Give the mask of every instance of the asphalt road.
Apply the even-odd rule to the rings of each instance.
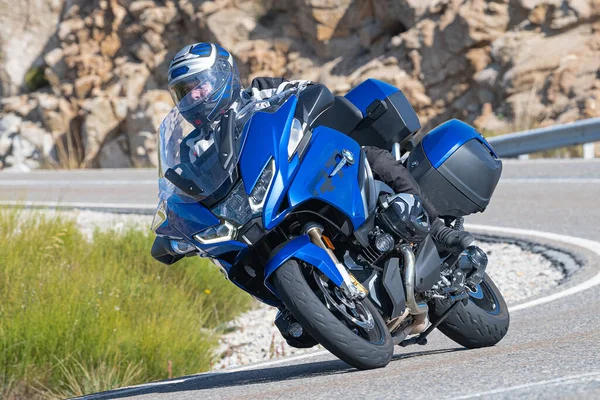
[[[600,399],[600,285],[555,301],[511,313],[511,326],[505,339],[492,348],[465,350],[440,334],[432,335],[428,345],[397,348],[393,361],[386,368],[370,371],[356,371],[329,354],[257,365],[225,373],[197,375],[137,388],[111,392],[92,398],[179,399],[285,399],[290,398],[335,399],[361,398],[374,399],[405,398],[413,399],[528,398],[558,399],[567,398]],[[472,223],[543,231],[600,241],[600,206],[600,161],[514,161],[505,163],[505,171],[492,202],[485,213],[467,218]],[[84,202],[134,205],[140,203],[152,208],[156,203],[155,171],[131,171],[107,170],[69,173],[37,172],[26,174],[0,173],[0,201],[24,200],[38,202],[58,201],[65,205]],[[600,259],[598,255],[575,245],[544,241],[576,252],[586,264],[568,280],[564,287],[574,287],[600,272]]]

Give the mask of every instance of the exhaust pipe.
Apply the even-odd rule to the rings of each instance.
[[[404,330],[402,332],[408,335],[416,334],[422,332],[426,329],[428,322],[428,307],[426,303],[417,303],[415,296],[415,282],[416,276],[415,255],[409,245],[405,244],[400,247],[400,252],[402,253],[404,262],[404,281],[406,297],[406,303],[408,308],[409,314],[414,317],[414,323]]]

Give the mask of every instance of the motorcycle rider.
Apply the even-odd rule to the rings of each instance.
[[[231,54],[217,44],[209,43],[195,43],[184,47],[175,55],[169,66],[168,73],[168,89],[182,116],[197,129],[184,139],[193,152],[194,146],[206,146],[212,130],[222,115],[231,108],[238,113],[253,100],[264,100],[294,86],[300,91],[314,83],[306,80],[288,81],[283,78],[255,78],[247,89],[243,89],[237,67]],[[458,231],[445,226],[434,207],[421,190],[418,184],[405,167],[387,150],[369,146],[363,147],[375,178],[386,183],[396,192],[417,195],[430,216],[432,237],[442,249],[452,252],[460,252],[470,245],[473,240],[472,235],[465,231]]]

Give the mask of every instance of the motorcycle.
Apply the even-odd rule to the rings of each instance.
[[[253,101],[240,110],[225,112],[211,135],[202,137],[174,108],[160,125],[159,201],[152,228],[157,235],[152,250],[154,258],[169,265],[189,255],[209,258],[231,282],[260,301],[279,309],[275,323],[288,343],[296,347],[312,347],[318,343],[350,365],[359,369],[383,368],[390,362],[395,345],[425,344],[435,328],[466,348],[491,346],[502,340],[509,326],[509,313],[501,293],[486,273],[487,255],[478,246],[471,246],[458,255],[437,248],[429,233],[429,219],[417,196],[395,192],[383,182],[375,180],[361,145],[392,148],[399,161],[403,162],[451,228],[462,229],[464,216],[486,209],[500,176],[503,165],[488,142],[473,127],[456,120],[447,121],[419,139],[419,119],[401,90],[379,80],[369,79],[343,96],[335,96],[323,85],[289,89],[267,100]]]

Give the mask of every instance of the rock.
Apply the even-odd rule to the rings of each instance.
[[[119,137],[119,138],[109,141],[103,146],[98,157],[98,164],[100,168],[131,168],[131,163],[124,148],[126,141],[123,137]]]
[[[0,135],[4,136],[7,135],[13,134],[19,131],[19,127],[22,122],[22,118],[13,113],[12,113],[5,116],[0,119]]]
[[[3,98],[0,102],[0,107],[4,113],[15,113],[20,116],[24,117],[28,116],[31,112],[38,105],[35,99],[31,97],[26,95],[16,96]]]
[[[140,131],[136,133],[129,135],[130,156],[133,161],[133,165],[138,168],[143,167],[158,167],[158,162],[157,139],[156,133],[145,131]]]
[[[171,22],[178,14],[178,11],[172,2],[166,2],[166,7],[145,8],[140,17],[140,24],[145,27],[161,34],[165,31],[165,26]]]
[[[94,86],[100,83],[98,77],[90,75],[79,78],[75,81],[74,88],[75,94],[79,99],[83,99],[87,97],[90,93],[93,87]]]
[[[114,113],[110,99],[103,97],[96,97],[85,101],[83,107],[85,111],[85,115],[82,130],[82,134],[84,150],[84,161],[86,165],[90,165],[98,154],[99,151],[108,135],[115,131],[121,121],[117,117]]]
[[[103,39],[100,45],[100,50],[102,55],[108,57],[114,57],[117,53],[121,47],[121,41],[119,37],[116,33],[112,33],[112,34]]]
[[[31,143],[20,135],[16,135],[13,139],[12,148],[12,152],[11,154],[13,158],[11,162],[12,165],[25,164],[25,160],[34,157],[36,152],[36,147]]]
[[[156,5],[154,1],[152,0],[136,0],[138,1],[134,1],[129,5],[128,9],[129,11],[133,16],[134,18],[138,19],[144,11],[145,10],[149,8],[154,8]]]
[[[21,118],[16,128],[0,138],[4,152],[12,152],[12,138],[19,136],[43,153],[39,140],[50,136],[80,138],[85,148],[86,165],[99,165],[99,153],[106,145],[126,153],[132,166],[156,165],[156,128],[173,104],[164,91],[169,59],[182,44],[203,40],[220,42],[236,58],[245,83],[259,75],[315,80],[324,83],[336,94],[342,94],[371,76],[397,85],[409,98],[424,125],[431,126],[453,117],[462,118],[488,131],[510,130],[520,126],[598,116],[600,53],[600,0],[374,0],[162,0],[97,0],[92,2],[56,0],[30,0],[27,7],[16,7],[5,0],[0,0],[0,7],[8,12],[0,14],[0,54],[19,54],[19,57],[0,57],[0,118]],[[23,92],[23,75],[33,65],[42,69],[49,85],[33,93]],[[14,156],[4,164],[35,165],[40,155],[18,161]],[[38,133],[21,136],[21,129]],[[104,154],[102,164],[107,165],[110,159]],[[120,143],[111,142],[122,136]]]
[[[51,154],[54,149],[54,142],[52,134],[48,132],[38,124],[26,120],[20,127],[20,134],[22,138],[33,145],[41,154],[43,159],[51,157]]]
[[[150,71],[144,64],[127,62],[116,69],[115,73],[124,83],[121,93],[127,99],[129,110],[136,110],[141,95],[148,80],[150,75]]]
[[[492,107],[491,103],[485,103],[482,109],[480,116],[476,118],[473,122],[473,126],[479,131],[485,134],[490,133],[496,134],[503,133],[507,133],[512,129],[508,124],[497,117],[494,113]]]
[[[256,26],[256,21],[241,10],[231,9],[225,9],[209,15],[206,19],[206,26],[211,37],[209,39],[220,44],[227,49],[231,47],[237,42],[248,39],[250,34]]]
[[[68,36],[80,30],[83,30],[86,26],[85,21],[79,17],[75,17],[70,19],[65,20],[60,23],[58,31],[58,35],[59,39],[64,40],[68,38]]]
[[[64,54],[63,49],[59,47],[50,51],[44,56],[44,60],[47,65],[55,72],[57,76],[61,77],[64,76],[67,71],[68,67],[64,60]]]
[[[18,133],[21,122],[22,124],[22,119],[18,116],[12,113],[7,115],[0,119],[0,158],[5,157],[9,154],[13,144],[13,140],[14,136]]]
[[[53,37],[56,31],[59,20],[65,0],[35,0],[24,4],[10,0],[0,0],[0,39],[0,96],[4,97],[17,94],[23,85],[26,72],[30,69],[39,58],[45,48],[53,48],[55,41]],[[19,55],[17,56],[5,57],[4,55]]]
[[[426,1],[420,0],[407,0],[403,1],[387,0],[380,0],[373,2],[375,16],[387,27],[396,33],[408,30],[414,26],[423,16],[429,7],[433,7],[441,1],[439,0],[430,0]]]
[[[153,52],[159,52],[163,50],[164,50],[165,46],[161,35],[153,31],[150,30],[145,33],[144,33],[143,37],[146,42],[150,47]]]
[[[130,114],[127,121],[127,132],[129,144],[130,157],[135,167],[155,167],[158,165],[157,142],[157,136],[158,128],[166,115],[170,112],[173,107],[172,101],[168,92],[163,90],[153,90],[145,93],[140,102],[139,109],[134,113]]]

